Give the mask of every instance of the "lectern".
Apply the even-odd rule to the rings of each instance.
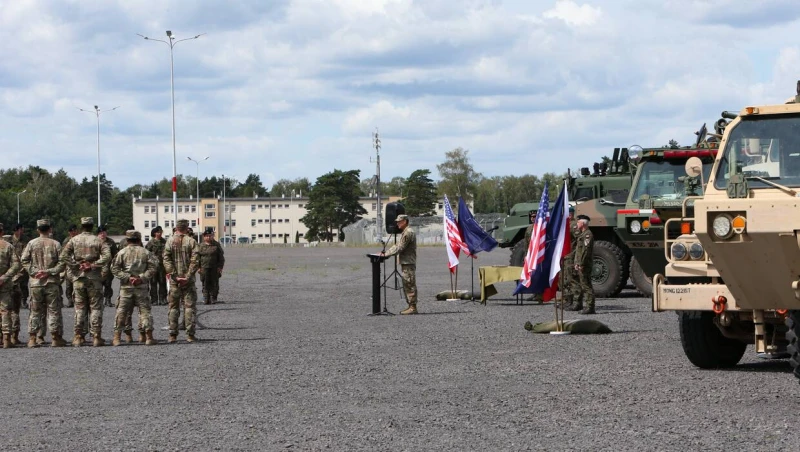
[[[367,254],[371,264],[372,272],[372,311],[370,315],[380,315],[383,313],[380,306],[381,302],[381,295],[380,290],[382,286],[381,275],[381,268],[380,264],[385,261],[387,257],[380,254]]]

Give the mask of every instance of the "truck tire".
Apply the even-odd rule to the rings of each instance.
[[[709,311],[678,311],[681,343],[685,354],[691,363],[700,368],[706,369],[734,367],[739,362],[745,351],[747,346],[744,342],[724,337],[713,321],[715,314]]]
[[[610,242],[604,241],[595,241],[593,250],[592,285],[596,297],[601,298],[612,298],[619,294],[627,283],[628,277],[628,268],[626,264],[625,254],[618,246]]]
[[[641,294],[646,297],[652,297],[652,278],[645,275],[641,267],[636,259],[632,257],[630,264],[630,278],[634,285]]]
[[[515,266],[522,267],[524,262],[525,257],[527,253],[527,250],[525,246],[525,240],[520,240],[513,246],[511,250],[511,254],[509,264],[511,266]]]
[[[786,333],[786,338],[789,343],[787,347],[787,351],[790,355],[789,362],[796,378],[800,379],[800,311],[790,311],[785,322],[788,329]]]

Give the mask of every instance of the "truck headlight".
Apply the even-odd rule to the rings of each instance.
[[[728,215],[723,214],[717,216],[712,223],[712,227],[714,235],[721,239],[725,239],[729,238],[732,234],[732,230],[731,219]]]
[[[637,220],[632,220],[630,223],[630,232],[634,233],[635,234],[640,233],[642,229],[642,227],[641,223]]]
[[[689,257],[694,260],[698,260],[703,258],[704,254],[704,247],[698,242],[694,242],[696,243],[691,244],[688,251]]]
[[[687,255],[687,249],[684,244],[680,242],[675,242],[671,247],[671,256],[676,260],[684,260]]]

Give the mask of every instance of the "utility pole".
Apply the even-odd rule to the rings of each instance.
[[[377,215],[376,219],[377,225],[377,238],[379,242],[382,242],[382,231],[383,227],[381,199],[381,192],[380,188],[381,184],[380,179],[380,154],[381,142],[379,136],[378,128],[377,127],[373,135],[373,143],[376,153],[376,179]]]

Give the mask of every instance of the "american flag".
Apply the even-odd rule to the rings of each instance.
[[[459,263],[459,253],[462,250],[469,255],[468,249],[460,234],[450,203],[446,195],[444,195],[444,208],[445,212],[444,219],[444,239],[447,251],[450,271],[454,272]]]
[[[530,288],[531,282],[531,276],[534,272],[543,262],[546,248],[546,228],[550,217],[548,195],[548,183],[545,184],[532,231],[531,238],[520,277],[520,284]]]

